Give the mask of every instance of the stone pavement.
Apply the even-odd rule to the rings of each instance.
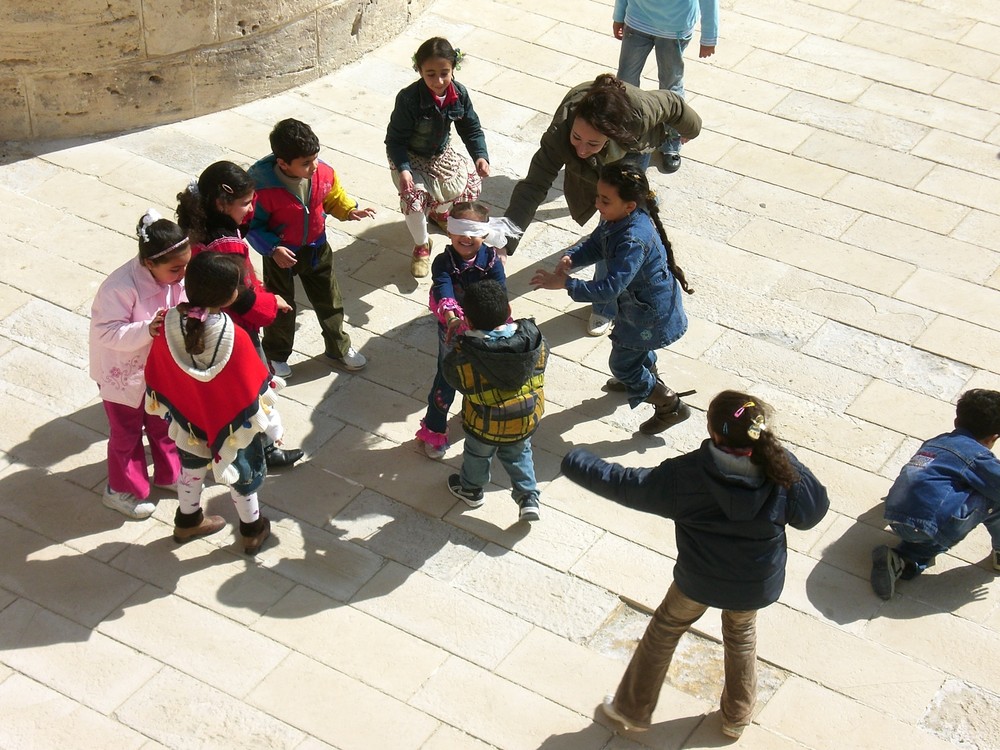
[[[0,169],[0,389],[3,405],[0,471],[0,748],[257,748],[582,750],[722,747],[717,708],[721,671],[718,613],[710,613],[683,642],[650,733],[617,737],[594,719],[595,706],[616,683],[638,634],[668,585],[675,551],[671,523],[628,511],[579,490],[558,475],[558,460],[579,443],[629,465],[649,465],[697,446],[704,434],[704,407],[722,387],[746,388],[775,405],[779,434],[831,489],[833,511],[814,531],[789,534],[788,582],[781,600],[760,614],[761,695],[757,716],[738,745],[759,750],[871,748],[1000,748],[1000,591],[985,560],[990,542],[981,528],[889,603],[874,597],[867,581],[870,548],[891,538],[881,523],[881,497],[920,439],[950,428],[957,394],[972,386],[1000,387],[1000,161],[1000,6],[993,0],[723,0],[719,53],[704,62],[688,53],[688,98],[704,119],[704,134],[685,148],[682,170],[668,179],[652,172],[678,258],[698,293],[685,299],[692,328],[662,356],[661,369],[677,389],[697,388],[695,418],[657,439],[633,434],[649,407],[630,412],[619,397],[601,393],[610,343],[582,336],[586,310],[559,293],[528,291],[528,278],[580,235],[555,190],[508,267],[515,314],[535,316],[554,349],[547,380],[548,411],[535,441],[544,507],[540,524],[519,525],[501,471],[482,508],[471,512],[445,491],[445,478],[461,461],[460,439],[443,465],[426,459],[412,441],[434,368],[435,326],[425,309],[428,284],[407,274],[408,238],[397,209],[381,143],[395,92],[415,78],[408,61],[420,40],[441,33],[470,53],[460,72],[487,129],[494,171],[483,196],[501,211],[565,88],[617,67],[608,0],[438,0],[401,38],[334,74],[274,98],[194,120],[91,141],[4,145]],[[377,220],[329,226],[355,341],[371,362],[362,374],[330,373],[313,316],[302,314],[284,412],[290,444],[305,446],[309,460],[269,479],[262,493],[277,538],[254,561],[238,553],[231,530],[179,548],[169,537],[176,502],[163,494],[154,518],[134,523],[101,506],[107,424],[86,369],[89,303],[102,278],[136,251],[132,228],[148,204],[170,215],[176,193],[208,163],[225,157],[246,165],[267,151],[268,128],[287,115],[310,121],[351,193],[378,209]],[[213,485],[208,507],[236,521],[225,492]]]

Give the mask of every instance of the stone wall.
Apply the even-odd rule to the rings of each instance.
[[[0,140],[44,139],[98,134],[158,124],[204,114],[285,90],[338,68],[399,33],[432,0],[77,0],[0,0],[0,18],[4,18],[0,61]]]

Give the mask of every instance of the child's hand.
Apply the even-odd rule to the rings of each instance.
[[[480,177],[488,177],[490,173],[490,166],[488,161],[484,158],[480,158],[475,161],[476,170]]]
[[[376,212],[374,208],[367,208],[363,209],[359,208],[355,208],[348,212],[347,216],[348,220],[356,221],[365,218],[374,218]]]
[[[715,51],[715,46],[700,45],[699,56],[701,58],[705,58],[709,57],[713,55]]]
[[[445,336],[445,343],[449,345],[454,337],[461,328],[462,318],[456,316],[449,319]]]
[[[618,22],[613,22],[613,35],[615,39],[619,40],[623,40],[624,30],[624,23]]]
[[[566,273],[559,271],[552,273],[539,268],[535,273],[531,280],[530,285],[535,288],[542,288],[552,290],[558,290],[564,288],[568,277]]]
[[[154,318],[149,322],[148,329],[151,338],[155,338],[159,334],[162,329],[164,319],[166,311],[165,309],[159,309],[154,316]]]
[[[286,269],[291,268],[296,264],[297,260],[295,254],[288,248],[283,246],[279,246],[275,248],[271,257],[280,268]]]
[[[292,308],[287,302],[284,298],[276,294],[275,297],[277,308],[279,312],[291,312]]]
[[[568,275],[572,269],[572,260],[569,255],[563,255],[557,263],[555,270],[556,273],[560,273],[564,275]]]
[[[399,173],[399,192],[402,197],[414,190],[414,184],[411,172],[408,170],[404,170]]]

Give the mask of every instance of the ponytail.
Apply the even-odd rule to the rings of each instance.
[[[720,448],[728,448],[741,453],[748,451],[751,462],[761,468],[769,479],[786,489],[799,480],[800,475],[791,463],[784,448],[775,435],[767,427],[766,421],[770,410],[768,406],[758,399],[742,392],[729,390],[719,393],[710,403],[708,411],[708,422],[715,441]]]

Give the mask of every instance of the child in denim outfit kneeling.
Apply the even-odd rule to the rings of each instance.
[[[936,555],[947,551],[967,536],[976,526],[983,524],[990,533],[992,544],[991,562],[994,570],[1000,571],[1000,462],[991,451],[1000,434],[1000,392],[983,389],[971,389],[961,396],[956,407],[955,430],[926,441],[904,467],[888,493],[884,515],[892,530],[902,540],[893,550],[883,544],[872,551],[871,585],[876,594],[886,601],[893,596],[897,579],[912,579],[933,564]]]
[[[463,426],[466,433],[462,471],[447,478],[449,491],[473,508],[483,505],[483,487],[490,481],[490,463],[497,454],[511,481],[513,498],[518,503],[520,520],[535,521],[539,519],[539,503],[530,441],[544,410],[543,384],[548,351],[544,338],[532,320],[522,319],[510,322],[510,309],[504,285],[492,280],[484,280],[470,285],[466,290],[463,307],[469,329],[444,360],[443,373],[447,382],[463,395]]]

